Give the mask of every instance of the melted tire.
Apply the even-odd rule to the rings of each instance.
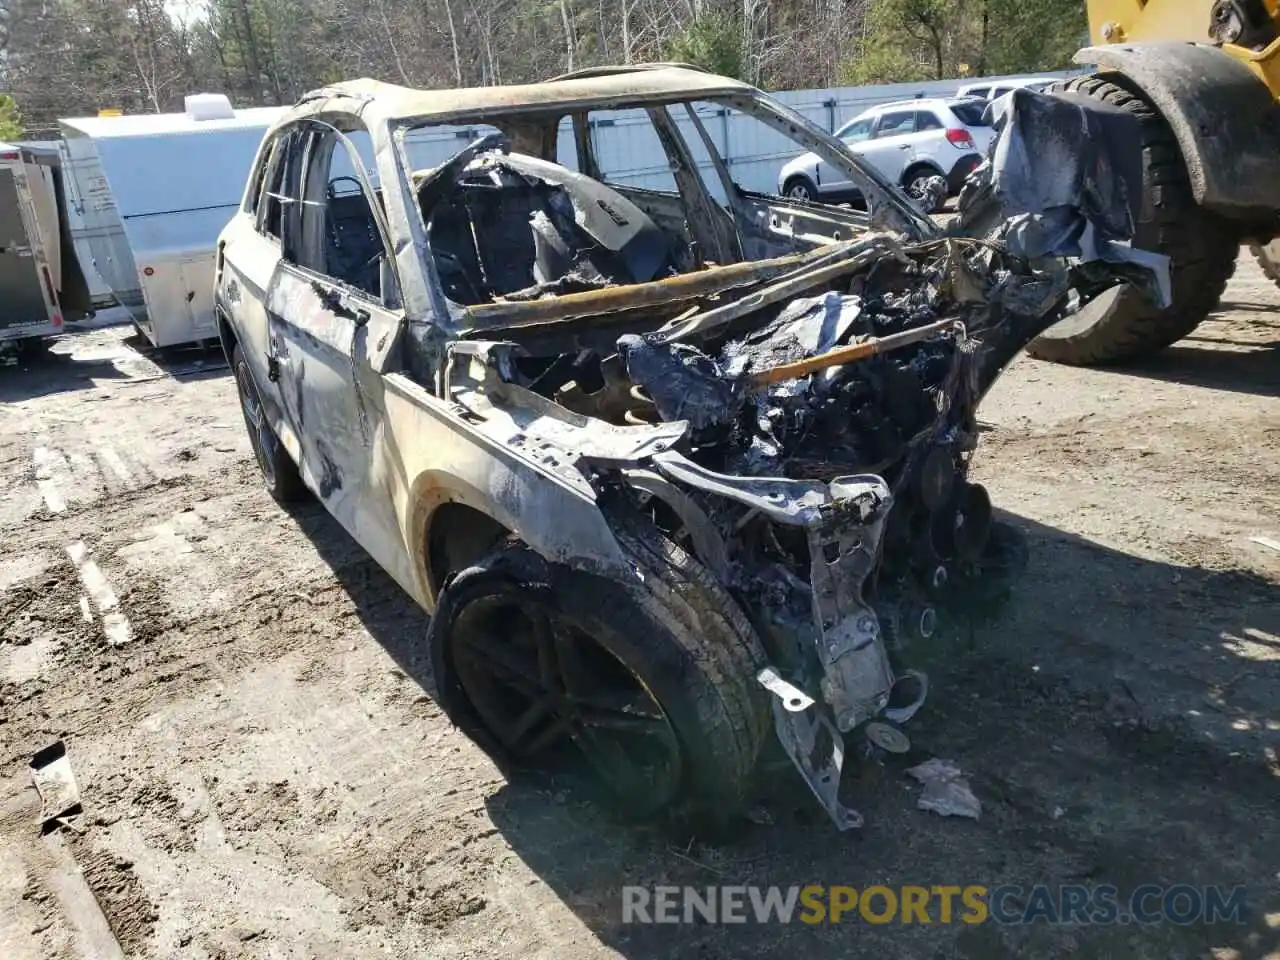
[[[509,544],[447,581],[427,634],[440,704],[449,718],[507,771],[519,765],[485,726],[463,688],[454,664],[452,628],[465,606],[496,589],[495,580],[536,589],[549,587],[559,609],[575,620],[596,626],[591,636],[630,671],[661,706],[675,733],[681,751],[680,784],[675,799],[655,804],[649,796],[608,797],[616,809],[630,819],[652,819],[660,816],[717,827],[746,804],[758,754],[770,724],[769,699],[754,677],[766,658],[759,640],[742,610],[702,564],[638,519],[614,524],[619,543],[644,575],[644,585],[626,586],[607,578],[547,563],[522,544]]]
[[[1045,332],[1026,348],[1035,358],[1071,365],[1098,365],[1127,361],[1155,353],[1190,334],[1216,306],[1234,270],[1239,241],[1226,223],[1196,205],[1183,159],[1172,130],[1156,110],[1139,95],[1097,76],[1075,78],[1053,89],[1087,96],[1131,113],[1142,123],[1144,203],[1133,241],[1135,247],[1168,255],[1171,259],[1172,306],[1162,310],[1151,305],[1139,292],[1125,286],[1107,307],[1098,305],[1073,325],[1071,317]]]

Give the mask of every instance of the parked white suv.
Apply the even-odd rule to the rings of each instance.
[[[923,197],[928,180],[941,175],[948,183],[948,195],[956,195],[968,174],[979,165],[995,133],[984,117],[986,102],[972,98],[920,99],[886,104],[869,109],[836,131],[835,135],[875,167],[885,177],[901,184],[912,197]],[[811,152],[786,163],[779,175],[779,191],[785,196],[800,200],[831,202],[860,201],[862,196],[852,183]]]
[[[995,100],[1015,89],[1024,88],[1039,92],[1054,82],[1056,78],[1048,77],[1022,77],[1018,78],[1007,78],[977,82],[963,86],[958,90],[957,97],[974,97],[987,101]]]

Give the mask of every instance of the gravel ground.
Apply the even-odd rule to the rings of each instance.
[[[81,332],[0,377],[0,957],[294,957],[805,958],[1280,958],[1280,552],[1249,539],[1280,536],[1280,296],[1245,256],[1218,313],[1184,342],[1139,367],[1091,372],[1018,359],[987,401],[976,469],[1004,518],[1025,533],[1030,563],[1003,608],[955,625],[926,652],[934,693],[912,728],[913,759],[944,756],[960,763],[985,807],[980,821],[945,819],[915,809],[916,788],[897,761],[846,786],[868,823],[860,833],[837,834],[789,769],[766,767],[753,824],[720,844],[625,827],[553,780],[508,781],[440,715],[422,642],[427,619],[320,508],[284,512],[261,490],[229,376],[214,353],[147,354],[126,328]],[[1249,912],[1243,925],[720,925],[642,926],[620,922],[623,885],[810,884],[1114,884],[1123,892],[1145,883],[1247,885]],[[33,752],[62,738],[84,799],[76,829],[42,835],[29,765]]]

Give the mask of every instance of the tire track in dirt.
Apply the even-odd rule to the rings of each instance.
[[[1236,550],[1229,531],[1266,516],[1276,497],[1260,484],[1233,494],[1251,476],[1275,479],[1270,407],[1247,397],[1220,416],[1185,401],[1217,394],[1166,383],[1153,387],[1115,375],[1025,366],[1009,375],[1043,380],[1032,393],[1052,414],[1010,427],[1021,406],[997,399],[991,415],[1001,422],[976,457],[997,504],[1022,515],[1033,541],[1031,569],[997,617],[945,641],[931,666],[934,695],[910,732],[919,754],[956,757],[987,805],[982,822],[944,821],[919,812],[897,765],[850,782],[846,799],[869,817],[861,836],[835,836],[788,765],[764,770],[762,803],[775,825],[747,825],[724,846],[695,843],[617,824],[550,778],[504,779],[439,713],[421,645],[426,618],[317,505],[285,514],[260,489],[228,381],[173,385],[160,401],[135,401],[123,389],[30,400],[1,446],[0,605],[17,605],[17,639],[49,637],[60,645],[38,670],[0,689],[0,757],[16,767],[52,737],[66,737],[86,801],[87,853],[101,865],[113,922],[136,932],[138,956],[552,956],[572,960],[602,956],[901,956],[1049,960],[1073,955],[1168,960],[1234,944],[1246,957],[1268,949],[1265,929],[1062,930],[851,927],[825,930],[622,927],[619,914],[621,884],[1060,882],[1248,882],[1260,907],[1280,911],[1273,777],[1253,752],[1236,759],[1172,717],[1194,703],[1219,731],[1275,702],[1276,680],[1230,644],[1270,624],[1277,578]],[[64,547],[78,539],[94,552],[135,632],[132,643],[112,649],[77,608],[81,589]],[[32,451],[39,445],[63,455],[66,475],[88,478],[57,513],[41,498]],[[1169,561],[1191,549],[1252,570],[1212,576]],[[123,473],[95,445],[101,442],[120,453]],[[0,838],[26,844],[27,823]],[[1229,428],[1245,440],[1220,444]]]

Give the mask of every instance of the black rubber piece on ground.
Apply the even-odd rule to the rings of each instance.
[[[748,798],[757,757],[770,722],[768,696],[754,678],[766,659],[761,643],[740,607],[702,564],[639,519],[613,520],[617,540],[644,576],[632,585],[545,561],[522,543],[510,543],[447,581],[427,632],[439,703],[451,720],[506,770],[515,764],[481,722],[463,688],[453,664],[451,627],[468,603],[493,594],[496,581],[550,591],[557,609],[574,621],[589,626],[591,637],[625,665],[659,703],[674,730],[682,756],[677,800],[657,810],[646,796],[608,797],[619,812],[633,819],[671,818],[682,824],[717,829],[741,810]]]
[[[1131,360],[1154,353],[1187,336],[1215,308],[1234,269],[1239,240],[1228,223],[1196,206],[1185,164],[1175,137],[1163,117],[1140,95],[1123,87],[1124,77],[1108,75],[1074,78],[1052,89],[1088,96],[1132,113],[1142,122],[1144,202],[1133,240],[1134,247],[1167,255],[1171,258],[1172,306],[1161,311],[1129,286],[1120,291],[1111,306],[1082,329],[1076,330],[1068,322],[1049,329],[1029,345],[1026,351],[1035,358],[1073,365],[1097,365]]]

